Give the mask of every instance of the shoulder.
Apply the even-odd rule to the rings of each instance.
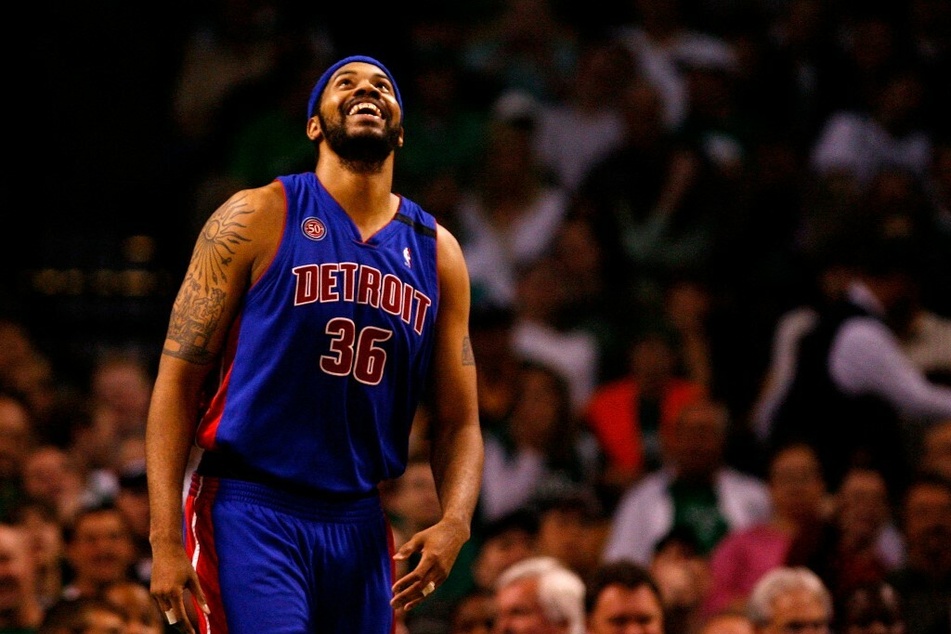
[[[286,207],[286,200],[283,186],[276,181],[264,186],[239,190],[232,194],[211,216],[211,220],[223,221],[226,217],[243,224],[269,218],[275,214],[283,215]]]
[[[459,242],[452,232],[442,225],[437,223],[436,230],[437,256],[440,274],[448,267],[449,271],[461,268],[465,270],[465,262],[463,252]]]
[[[286,207],[286,201],[283,188],[280,183],[273,182],[265,186],[240,190],[228,198],[208,219],[203,230],[204,239],[209,242],[217,242],[227,246],[228,250],[241,259],[248,258],[258,261],[271,256],[283,230]]]

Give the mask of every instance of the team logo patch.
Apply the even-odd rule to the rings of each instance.
[[[303,220],[301,227],[302,233],[308,238],[315,241],[321,240],[326,236],[327,230],[323,222],[319,218],[313,217],[308,217]]]
[[[404,259],[404,263],[407,268],[412,268],[412,255],[411,251],[409,247],[404,247],[402,254]]]

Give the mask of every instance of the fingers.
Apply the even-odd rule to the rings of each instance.
[[[178,591],[174,592],[154,594],[154,599],[162,612],[165,622],[179,632],[190,634],[197,634],[189,615],[189,611],[186,607],[186,592]],[[188,584],[187,587],[200,607],[205,614],[210,614],[210,610],[197,584]]]
[[[162,610],[165,621],[177,631],[189,634],[196,634],[187,615],[185,608],[184,602],[179,596],[178,600],[173,602],[172,605],[163,605],[163,601],[159,601],[159,605]]]
[[[405,579],[393,585],[394,596],[390,603],[395,608],[401,608],[407,611],[412,609],[437,589],[437,583],[433,580],[420,579],[405,586],[401,586]]]
[[[414,536],[402,545],[394,555],[394,560],[405,560],[407,559],[422,548],[422,542]]]
[[[207,603],[205,596],[197,579],[193,579],[189,584],[188,587],[194,596],[200,608],[206,615],[210,614],[210,609]]]

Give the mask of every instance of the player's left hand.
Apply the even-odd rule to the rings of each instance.
[[[418,551],[421,555],[420,560],[416,567],[394,583],[392,590],[395,596],[391,599],[391,605],[398,609],[411,610],[445,581],[464,543],[469,539],[470,531],[468,525],[448,519],[444,519],[429,528],[417,533],[404,543],[394,556],[397,561],[406,560]]]

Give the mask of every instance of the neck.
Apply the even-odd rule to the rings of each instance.
[[[389,156],[377,170],[356,170],[346,164],[338,157],[322,148],[322,158],[317,162],[316,173],[317,177],[330,194],[362,230],[368,229],[372,232],[388,222],[392,218],[399,201],[392,193],[393,171],[393,154]]]

